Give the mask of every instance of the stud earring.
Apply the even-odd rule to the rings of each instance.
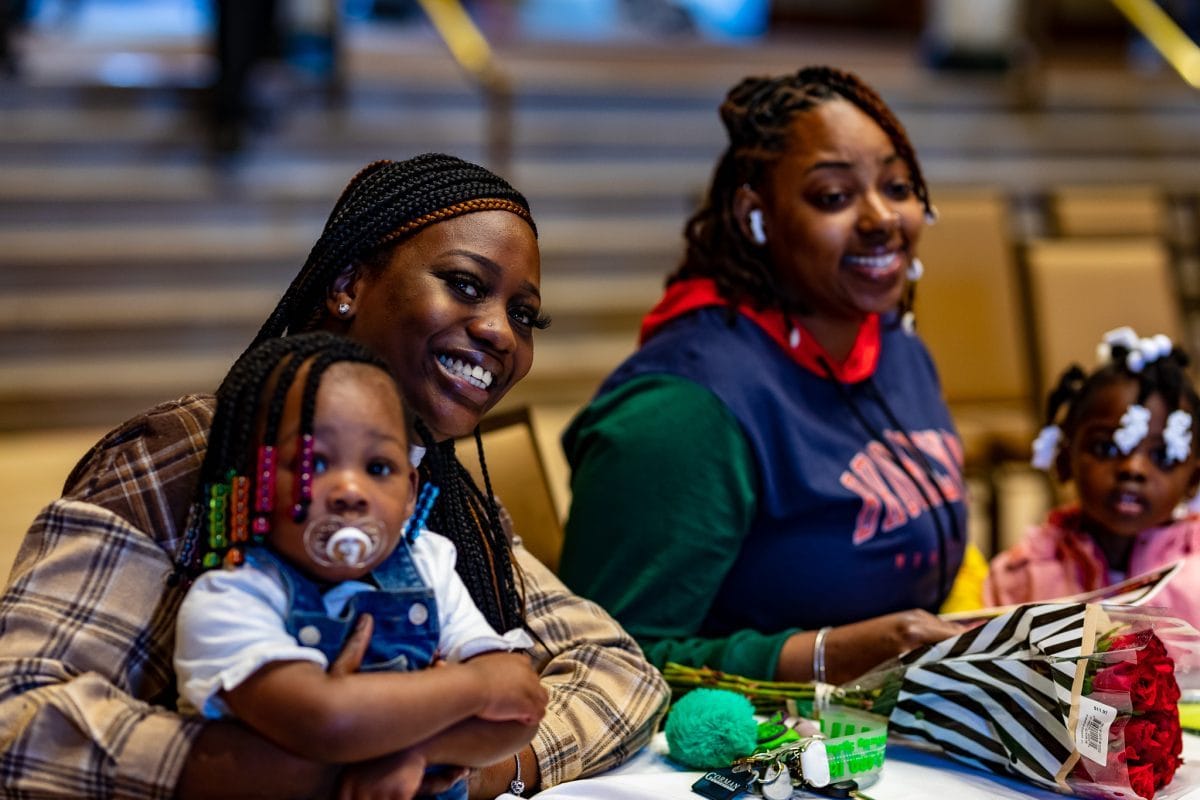
[[[351,311],[351,307],[349,303],[343,302],[337,306],[337,312],[340,316],[344,317],[348,315]]]
[[[915,257],[911,259],[910,264],[906,272],[906,276],[910,282],[915,282],[920,280],[924,273],[924,267],[922,261]]]
[[[749,212],[748,221],[753,241],[759,245],[765,245],[767,240],[763,222],[763,214],[761,209],[753,209]]]

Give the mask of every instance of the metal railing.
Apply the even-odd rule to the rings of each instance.
[[[1190,86],[1200,89],[1200,48],[1174,21],[1170,16],[1151,0],[1112,0],[1113,4],[1150,43]]]
[[[511,158],[512,92],[510,82],[497,65],[491,47],[459,0],[418,0],[419,4],[456,61],[481,89],[485,105],[485,125],[486,159],[490,168],[502,175],[510,175]]]

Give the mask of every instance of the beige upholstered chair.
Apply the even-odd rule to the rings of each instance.
[[[1183,341],[1182,312],[1170,265],[1170,254],[1162,239],[1155,237],[1090,238],[1034,240],[1026,249],[1037,358],[1037,380],[1043,393],[1071,363],[1077,362],[1086,368],[1094,364],[1096,346],[1104,332],[1127,324],[1144,336],[1163,332],[1177,342]]]
[[[544,460],[535,433],[532,411],[523,407],[487,416],[482,422],[480,428],[493,491],[512,517],[516,533],[520,535],[529,551],[552,570],[557,570],[563,535],[559,513]],[[484,484],[473,437],[466,437],[456,442],[456,454],[482,489]]]
[[[1054,235],[1058,237],[1127,236],[1163,237],[1168,233],[1169,215],[1167,199],[1160,188],[1144,185],[1082,185],[1058,187],[1050,194],[1048,208]]]
[[[917,288],[917,329],[929,348],[939,371],[947,400],[963,440],[967,467],[987,467],[997,458],[1025,456],[1035,431],[1028,365],[1028,347],[1006,201],[998,191],[982,189],[940,190],[933,196],[940,215],[937,224],[927,227],[917,248],[927,270]]]
[[[15,432],[0,435],[0,505],[5,511],[0,517],[0,587],[6,583],[14,558],[27,530],[41,509],[60,496],[66,479],[77,462],[106,431],[100,429],[83,429]]]

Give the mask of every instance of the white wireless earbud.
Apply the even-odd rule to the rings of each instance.
[[[753,209],[749,212],[748,221],[752,238],[757,245],[765,245],[767,240],[763,223],[763,214],[761,209]]]
[[[924,266],[922,262],[919,258],[913,257],[907,270],[906,275],[909,281],[915,282],[921,279],[924,273]]]

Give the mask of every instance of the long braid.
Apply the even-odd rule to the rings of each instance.
[[[225,533],[228,527],[221,512],[213,506],[225,492],[230,471],[247,476],[250,472],[241,446],[234,445],[252,441],[252,437],[242,438],[249,424],[253,426],[261,387],[261,373],[272,370],[285,352],[284,345],[278,344],[243,354],[223,380],[217,392],[217,404],[195,495],[189,512],[187,525],[171,580],[172,584],[191,577],[203,570],[203,559],[220,547],[220,542],[211,542],[212,535]],[[268,428],[273,419],[268,411]]]
[[[768,168],[782,156],[795,134],[790,125],[796,115],[837,97],[853,103],[880,126],[911,173],[915,194],[930,215],[933,211],[923,173],[905,129],[877,93],[854,74],[829,67],[817,66],[779,77],[749,77],[729,91],[719,111],[730,141],[716,167],[705,202],[685,226],[686,251],[682,262],[667,283],[694,277],[713,278],[721,294],[734,305],[744,300],[761,309],[783,307],[784,301],[763,248],[748,242],[734,213],[734,197],[740,186],[758,186]],[[910,309],[916,294],[910,283],[901,301],[901,313]],[[805,311],[800,308],[782,308],[787,311]]]
[[[275,446],[287,394],[303,365],[310,364],[302,397],[301,436],[312,434],[316,394],[323,372],[334,363],[345,362],[368,364],[388,373],[387,365],[366,347],[332,333],[316,332],[269,340],[243,354],[232,367],[217,392],[217,406],[195,496],[189,514],[188,523],[172,577],[173,583],[190,577],[222,563],[239,564],[243,547],[252,539],[236,536],[238,510],[233,504],[239,481],[243,481],[246,502],[264,490],[274,496],[274,474],[265,477],[257,472],[255,458],[259,445]],[[241,509],[243,533],[248,533],[250,507]],[[261,540],[262,530],[252,540]],[[261,435],[254,434],[261,425]]]
[[[474,433],[477,456],[485,486],[484,493],[481,498],[486,504],[490,526],[498,541],[503,545],[499,548],[507,557],[511,555],[508,545],[508,537],[501,519],[500,510],[492,486],[489,470],[485,456],[480,428],[476,426]],[[510,594],[519,600],[518,608],[523,618],[525,588],[522,572],[512,569],[510,573],[515,580],[509,582]],[[534,638],[541,642],[535,631],[530,631]]]
[[[442,491],[430,515],[429,527],[451,539],[459,550],[458,571],[472,598],[491,624],[498,630],[507,630],[524,624],[523,597],[513,565],[508,538],[501,525],[490,486],[486,498],[454,454],[454,441],[434,442],[427,428],[417,420],[415,427],[429,447],[419,469],[421,479],[436,484]],[[486,481],[490,484],[485,464],[481,459]]]

